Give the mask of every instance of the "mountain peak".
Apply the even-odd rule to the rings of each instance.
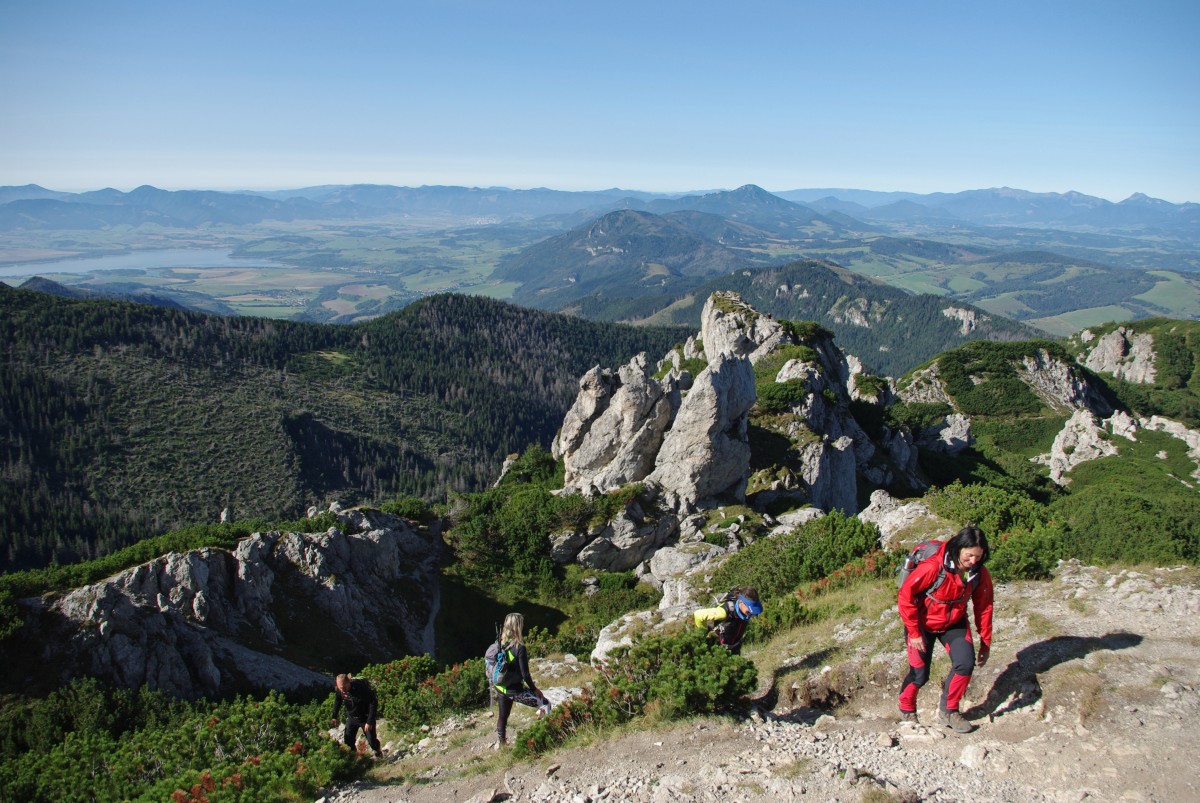
[[[1135,192],[1127,198],[1120,202],[1121,204],[1151,206],[1158,206],[1169,205],[1169,202],[1149,196],[1140,192]]]

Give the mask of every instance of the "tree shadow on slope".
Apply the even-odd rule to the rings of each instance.
[[[1010,712],[1033,705],[1043,696],[1038,675],[1066,662],[1082,658],[1095,651],[1129,649],[1142,643],[1143,636],[1127,632],[1115,632],[1098,637],[1058,636],[1029,645],[1017,652],[1015,659],[997,676],[985,700],[963,713],[966,718],[973,719]]]
[[[772,711],[782,704],[791,710],[777,718],[787,721],[801,721],[809,724],[832,707],[845,700],[837,690],[835,681],[824,673],[817,681],[807,680],[802,683],[786,682],[789,677],[822,665],[836,652],[833,648],[826,648],[809,654],[797,661],[792,661],[778,667],[773,671],[770,685],[764,693],[750,701],[765,710]]]

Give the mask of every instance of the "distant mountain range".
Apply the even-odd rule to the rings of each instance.
[[[616,189],[588,192],[442,186],[335,185],[274,192],[165,191],[146,185],[126,193],[111,189],[80,193],[55,192],[36,185],[0,188],[0,231],[78,229],[151,223],[184,228],[216,223],[233,224],[314,219],[364,219],[400,215],[490,219],[499,222],[587,212],[596,216],[619,209],[635,209],[659,214],[687,210],[716,214],[788,235],[796,227],[827,226],[830,233],[876,221],[921,220],[955,220],[978,225],[1056,226],[1113,230],[1155,230],[1191,238],[1200,236],[1200,203],[1173,204],[1137,193],[1118,203],[1079,193],[1038,193],[1008,188],[979,189],[954,193],[880,193],[861,190],[792,190],[771,194],[751,184],[737,190],[678,196]],[[775,210],[777,218],[764,217],[765,210]]]

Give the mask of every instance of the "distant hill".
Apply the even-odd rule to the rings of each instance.
[[[897,377],[938,353],[976,339],[1008,341],[1045,336],[1040,330],[947,298],[925,294],[915,295],[825,262],[806,260],[775,267],[738,271],[705,281],[683,296],[625,303],[594,297],[583,300],[574,311],[586,317],[650,322],[661,325],[698,326],[704,301],[711,293],[721,290],[733,290],[756,309],[780,319],[817,321],[834,333],[838,347],[860,358],[874,372]]]
[[[648,202],[644,207],[649,211],[661,214],[686,210],[709,213],[754,226],[777,236],[798,237],[824,237],[844,233],[846,226],[805,206],[786,200],[755,185],[746,185],[732,191],[719,192],[698,196],[686,196],[675,199],[661,199]]]
[[[117,289],[111,284],[100,290],[77,286],[68,287],[43,277],[33,277],[20,284],[20,289],[79,299],[102,299],[123,300],[163,307],[179,309],[192,309],[196,311],[232,314],[227,306],[222,310],[207,308],[213,306],[214,301],[206,296],[192,293],[198,306],[193,307],[166,294],[156,292],[147,288],[135,285],[128,286],[126,290]]]
[[[766,234],[716,216],[691,211],[664,216],[633,210],[611,212],[566,233],[546,239],[501,262],[493,276],[502,280],[522,283],[512,296],[517,303],[544,309],[560,309],[585,296],[596,294],[622,298],[644,295],[660,296],[693,286],[702,278],[725,272],[762,257],[736,250],[735,246],[760,241]]]
[[[127,193],[111,189],[82,193],[58,193],[31,185],[27,187],[0,187],[0,231],[74,229],[86,230],[122,225],[135,227],[147,223],[187,229],[207,224],[243,225],[268,221],[318,220],[357,220],[401,215],[474,219],[525,220],[547,215],[574,214],[586,210],[593,216],[615,208],[663,196],[619,190],[596,192],[569,192],[544,189],[512,190],[501,188],[431,187],[410,188],[379,185],[332,186],[275,193],[245,193],[187,190],[167,191],[144,185]]]
[[[442,501],[452,492],[479,489],[495,479],[504,456],[535,443],[547,445],[577,391],[578,376],[596,364],[622,364],[640,350],[658,356],[686,337],[686,331],[601,324],[540,312],[480,297],[439,295],[362,325],[336,326],[214,316],[117,301],[72,299],[0,286],[0,449],[0,569],[95,556],[167,529],[216,517],[227,506],[240,516],[297,517],[311,504],[380,500],[406,493]]]

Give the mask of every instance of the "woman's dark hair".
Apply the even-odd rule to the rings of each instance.
[[[980,547],[984,550],[981,563],[986,562],[990,555],[990,549],[986,536],[980,528],[973,526],[968,526],[963,528],[947,541],[946,553],[957,565],[961,551],[965,548]]]
[[[748,586],[743,586],[735,589],[736,594],[743,596],[752,601],[756,602],[760,601],[758,593],[754,587]]]

